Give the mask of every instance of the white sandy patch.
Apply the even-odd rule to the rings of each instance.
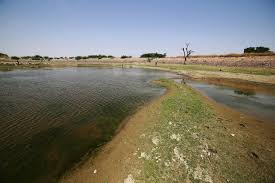
[[[170,139],[178,141],[180,141],[181,138],[179,134],[172,134],[170,137]]]
[[[146,160],[150,159],[149,154],[148,156],[145,152],[141,152],[140,157],[139,155],[139,159],[146,159]]]
[[[193,173],[194,180],[195,179],[203,181],[210,183],[213,183],[212,179],[207,172],[208,171],[206,171],[203,169],[199,167],[196,167],[195,171]]]
[[[124,183],[134,183],[134,179],[132,175],[130,173],[127,178],[124,179]]]
[[[153,137],[152,139],[152,143],[155,145],[158,145],[160,141],[157,137]]]

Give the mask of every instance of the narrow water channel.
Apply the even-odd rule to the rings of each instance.
[[[275,122],[275,95],[271,95],[275,92],[269,92],[269,94],[258,91],[249,89],[249,90],[242,89],[216,84],[209,84],[205,82],[193,81],[188,81],[187,84],[196,89],[200,91],[207,96],[211,98],[217,102],[223,104],[241,112],[262,121],[270,121]]]

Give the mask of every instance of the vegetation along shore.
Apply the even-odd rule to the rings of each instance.
[[[77,166],[66,174],[60,181],[64,183],[69,182],[123,182],[127,183],[140,182],[273,182],[275,175],[274,169],[275,163],[274,125],[270,123],[263,123],[220,105],[205,97],[190,87],[167,80],[161,80],[156,82],[167,88],[166,94],[146,106],[130,118],[128,122],[113,140],[103,147],[96,156],[87,157],[83,163]]]

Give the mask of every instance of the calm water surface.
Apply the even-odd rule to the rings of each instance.
[[[270,94],[270,95],[266,94],[253,90],[242,90],[231,87],[219,86],[220,85],[208,84],[203,82],[189,81],[188,84],[193,87],[201,91],[209,97],[220,103],[224,104],[230,107],[248,115],[260,120],[265,121],[270,121],[275,122],[275,96]]]
[[[18,70],[7,72],[0,72],[0,182],[55,182],[57,177],[61,175],[67,167],[79,160],[79,158],[89,150],[94,149],[110,139],[121,121],[138,107],[154,97],[161,95],[165,90],[149,82],[162,77],[174,77],[175,75],[170,73],[158,71],[138,69],[127,69],[111,68],[107,69],[85,68],[63,68],[61,69]]]

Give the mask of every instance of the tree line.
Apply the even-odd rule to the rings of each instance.
[[[66,59],[64,60],[71,59],[69,60],[76,59],[74,60],[91,59],[102,59],[106,58],[111,59],[115,58],[114,56],[110,55],[97,54],[97,55],[80,56],[70,57],[53,57],[36,55],[32,56],[24,56],[20,57],[16,56],[11,56],[10,58],[17,61],[21,59],[30,60],[35,60],[40,61],[47,60],[49,61],[55,59],[55,60],[62,59]],[[274,53],[267,47],[260,46],[258,47],[251,47],[245,48],[243,52],[246,54],[253,53]],[[155,52],[156,53],[145,53],[141,55],[140,54],[140,58],[146,58],[148,62],[150,62],[154,59],[159,58],[166,58],[166,53],[163,53],[163,54]],[[190,43],[186,43],[185,47],[183,48],[182,49],[183,54],[184,58],[184,64],[185,64],[187,59],[194,51],[190,49],[189,48]],[[0,53],[0,58],[9,58],[7,54]],[[131,56],[123,55],[119,58],[124,59],[128,59],[133,57]]]

